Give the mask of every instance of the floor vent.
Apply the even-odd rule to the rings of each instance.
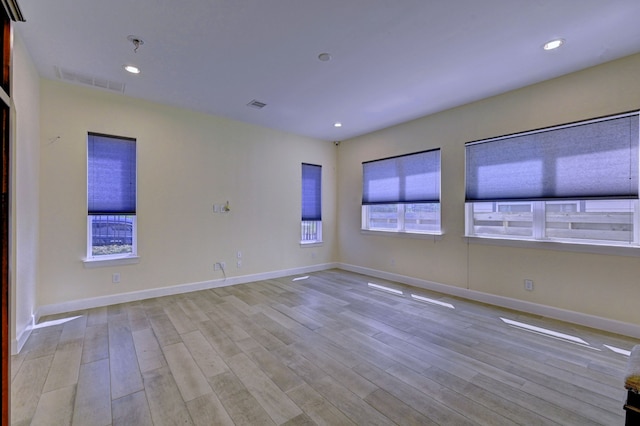
[[[266,103],[253,99],[255,100],[253,100],[247,104],[247,106],[258,109],[260,109],[264,108],[267,104]]]
[[[87,85],[104,89],[121,93],[124,93],[125,88],[125,84],[121,82],[117,82],[102,78],[101,78],[54,66],[54,68],[56,75],[60,80]]]

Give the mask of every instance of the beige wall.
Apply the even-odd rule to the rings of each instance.
[[[202,114],[134,99],[127,96],[44,80],[41,84],[41,140],[46,141],[59,137],[55,142],[42,144],[40,173],[40,244],[38,300],[39,306],[97,297],[221,279],[223,274],[213,269],[214,262],[226,261],[228,277],[265,273],[333,262],[335,250],[336,148],[332,143],[311,139]],[[138,156],[138,264],[87,269],[82,263],[86,253],[86,147],[87,131],[137,138]],[[323,165],[323,209],[324,243],[321,247],[300,248],[301,162]],[[231,213],[214,215],[212,205],[230,202]],[[112,285],[111,278],[114,272],[121,273],[121,283]],[[236,269],[236,252],[243,252],[241,269]]]
[[[433,115],[344,142],[339,148],[338,228],[340,261],[348,265],[372,269],[471,290],[635,324],[640,324],[640,310],[636,306],[640,296],[640,258],[531,248],[499,247],[481,244],[468,244],[464,236],[464,142],[636,109],[640,108],[640,55],[636,55],[573,74]],[[442,221],[445,235],[436,239],[416,239],[365,234],[360,233],[361,162],[438,147],[442,147]],[[534,279],[535,291],[526,293],[523,285],[523,279]]]
[[[39,164],[40,146],[39,123],[39,77],[31,59],[20,37],[16,32],[14,39],[12,89],[14,137],[12,141],[11,208],[11,237],[12,241],[10,266],[13,326],[11,328],[14,346],[31,323],[33,315],[36,311],[36,290],[38,278],[38,245],[39,223],[38,219],[39,191]]]

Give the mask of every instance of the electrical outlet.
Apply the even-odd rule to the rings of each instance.
[[[214,266],[214,271],[219,271],[220,269],[220,263],[215,263]]]
[[[533,291],[534,289],[534,285],[533,280],[527,279],[525,279],[524,282],[524,286],[525,290],[529,291]]]
[[[239,270],[242,266],[242,262],[243,261],[239,260],[237,262],[237,267]]]
[[[113,273],[112,276],[112,283],[120,283],[121,279],[120,273]]]
[[[242,253],[241,251],[237,251],[237,259],[242,259]]]

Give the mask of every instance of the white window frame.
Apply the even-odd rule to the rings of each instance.
[[[132,230],[132,251],[129,253],[114,254],[98,255],[93,255],[93,228],[92,223],[93,215],[88,215],[87,220],[87,252],[86,261],[105,261],[135,257],[137,257],[137,215],[111,215],[114,216],[126,216],[131,218]]]
[[[499,197],[499,192],[504,187],[498,187],[498,191],[491,192],[491,187],[485,201],[481,196],[465,203],[465,237],[478,239],[528,242],[550,246],[556,244],[613,248],[617,251],[622,248],[637,252],[640,247],[640,202],[636,197],[638,188],[626,194],[621,192],[621,197],[597,197],[583,199],[571,198],[554,198],[545,193],[546,201],[542,198],[527,200],[523,198],[512,202],[508,201],[491,200],[491,196]],[[509,228],[509,224],[518,221],[512,221],[499,209],[499,205],[520,204],[527,204],[531,206],[531,235],[517,235],[517,225]],[[572,123],[469,143],[468,146],[535,134],[541,132],[567,129],[576,126],[589,125],[612,119],[632,117],[638,120],[638,111],[619,114]],[[558,215],[554,218],[548,217],[547,206],[555,204],[577,204],[576,212],[566,212],[569,216],[575,213],[575,218]],[[497,218],[485,217],[484,222],[504,222],[504,231],[500,231],[500,226],[489,223],[477,223],[474,206],[487,203],[494,203],[490,212],[481,210],[488,215],[495,214]],[[637,168],[640,163],[640,158],[632,157],[624,169],[618,168],[613,170],[625,170],[628,166],[632,174],[635,168],[635,179],[637,179]],[[629,203],[627,209],[611,206],[612,210],[607,210],[606,200],[615,203],[624,202]],[[593,204],[589,208],[589,203],[603,203],[603,207],[598,206],[593,210]],[[475,232],[485,225],[487,232]],[[600,220],[597,214],[602,214],[602,218],[610,220]],[[519,195],[512,191],[509,195]],[[601,233],[602,238],[598,238],[597,233]],[[585,220],[581,221],[580,212]],[[513,190],[507,186],[507,191]],[[509,183],[509,179],[502,181]],[[473,177],[470,182],[475,182]],[[567,223],[567,228],[562,227]],[[626,215],[621,218],[620,214]]]
[[[419,230],[411,229],[406,229],[406,215],[405,208],[407,204],[401,203],[387,205],[396,205],[396,210],[394,218],[397,224],[395,228],[385,228],[371,227],[371,217],[370,208],[376,205],[362,205],[361,216],[361,231],[374,232],[404,234],[427,235],[442,235],[441,214],[441,203],[409,203],[418,205],[435,204],[438,206],[438,210],[436,214],[436,224],[434,225],[434,229]]]
[[[83,260],[85,267],[89,268],[99,266],[106,266],[128,264],[138,263],[139,259],[137,245],[138,240],[137,235],[138,228],[137,219],[137,210],[135,214],[125,214],[99,215],[100,216],[125,216],[130,218],[132,226],[132,237],[131,252],[124,253],[97,255],[93,255],[93,233],[92,218],[97,215],[87,215],[87,229],[86,256]],[[138,146],[137,141],[135,148],[136,152],[135,173],[137,178],[138,172]],[[103,136],[118,139],[133,139],[131,138],[112,135],[101,135]],[[89,135],[94,134],[90,132]]]
[[[367,233],[400,234],[420,236],[425,235],[442,235],[441,208],[440,196],[441,192],[441,147],[427,150],[363,162],[363,199],[361,207],[361,231]],[[437,206],[434,223],[422,224],[425,229],[417,229],[407,226],[407,206],[426,206],[433,205]],[[392,228],[383,228],[371,226],[372,214],[370,210],[376,206],[395,206],[395,212],[388,212],[394,216],[389,220],[396,221],[396,226]]]
[[[301,239],[300,244],[303,245],[321,244],[323,242],[322,231],[322,220],[315,221],[307,220],[308,221],[302,220],[301,223]],[[315,226],[315,232],[309,232],[304,229],[309,226]]]
[[[479,238],[492,239],[515,240],[537,242],[603,246],[618,247],[635,247],[640,248],[640,200],[624,200],[631,204],[631,209],[632,219],[630,223],[633,228],[631,234],[631,238],[627,241],[621,241],[602,239],[574,238],[547,237],[547,226],[546,203],[562,204],[579,203],[579,201],[573,200],[554,200],[552,201],[530,201],[525,203],[531,204],[532,208],[532,236],[505,235],[475,232],[474,211],[474,203],[466,203],[465,208],[465,236]],[[602,212],[603,217],[610,215],[610,212]],[[495,204],[510,204],[507,202]],[[614,225],[614,222],[608,222]]]
[[[322,219],[316,220],[308,220],[302,219],[300,223],[301,224],[300,233],[300,246],[306,246],[319,245],[323,243],[322,224]],[[320,171],[319,189],[320,193],[320,208],[321,210],[322,198],[322,165],[307,163],[302,163],[303,169],[303,177],[304,175],[304,166],[318,167]],[[303,187],[302,202],[304,204],[304,189]],[[308,230],[309,228],[314,228],[316,232]]]

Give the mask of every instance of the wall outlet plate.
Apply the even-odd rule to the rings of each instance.
[[[534,286],[533,281],[534,280],[526,279],[525,278],[524,283],[525,290],[529,291],[533,291],[534,290]]]

